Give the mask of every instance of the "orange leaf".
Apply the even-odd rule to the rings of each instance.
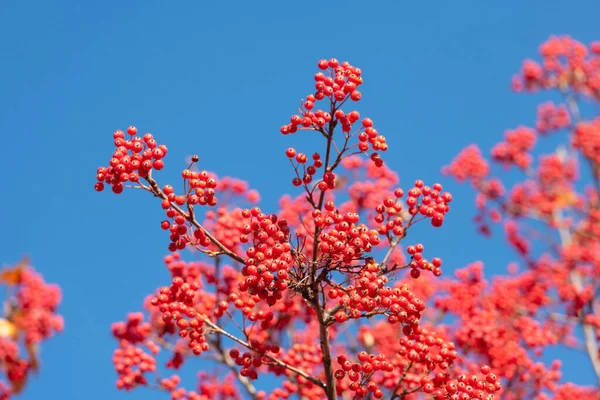
[[[2,318],[0,318],[0,337],[13,339],[13,340],[17,338],[18,333],[18,329],[17,328],[13,323],[6,319]]]
[[[23,260],[11,268],[7,268],[0,272],[0,282],[3,282],[9,285],[15,285],[20,283],[23,270],[29,265],[29,261],[26,256]]]
[[[557,208],[562,209],[571,206],[576,203],[577,199],[575,195],[572,191],[565,191],[559,195],[556,201],[556,204]]]

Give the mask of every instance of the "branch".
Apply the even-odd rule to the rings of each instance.
[[[193,225],[204,233],[208,237],[210,241],[218,247],[221,253],[226,255],[238,262],[244,264],[245,260],[240,256],[236,254],[227,248],[197,221],[194,216],[189,214],[185,212],[179,207],[175,204],[169,205],[176,211],[183,216]],[[159,197],[165,200],[168,200],[168,198],[160,188],[156,182],[152,177],[150,172],[146,178],[144,178],[149,184],[151,188],[151,192],[155,194],[155,196]]]
[[[400,388],[402,383],[408,372],[411,368],[413,364],[412,360],[404,369],[401,376],[400,377],[397,384],[394,389],[390,398],[390,400],[401,399],[403,396],[403,394],[397,394],[397,393]]]
[[[584,315],[583,310],[578,310],[578,318],[584,334],[585,341],[585,345],[589,359],[592,364],[599,386],[600,384],[600,367],[599,350],[596,337],[596,333],[594,327],[584,323]],[[574,269],[569,274],[571,282],[578,292],[581,292],[584,288],[583,280],[580,274]],[[559,226],[558,231],[563,247],[570,245],[572,241],[572,237],[570,231],[563,226]],[[596,313],[594,301],[592,299],[591,304],[595,314]],[[561,219],[560,214],[556,218]]]
[[[326,380],[326,392],[328,400],[335,400],[336,398],[335,382],[333,373],[333,369],[331,353],[331,349],[329,337],[328,324],[326,320],[327,315],[321,307],[317,297],[316,305],[315,309],[319,323],[320,341],[323,357],[323,365],[325,370]]]
[[[394,250],[400,242],[403,239],[407,236],[408,230],[413,223],[416,216],[416,214],[412,215],[402,233],[402,235],[396,237],[392,242],[384,258],[380,264],[382,266],[386,265]],[[382,272],[385,273],[389,272],[386,266],[386,270]]]
[[[270,355],[264,354],[264,357],[272,361],[276,364],[296,374],[301,376],[309,381],[325,390],[326,390],[326,385],[320,380],[310,375],[305,372],[294,367]],[[225,336],[243,346],[251,350],[254,350],[252,346],[247,342],[240,339],[219,327],[219,326],[213,323],[208,317],[202,315],[198,317],[200,317],[206,325],[207,325],[217,333]]]
[[[233,360],[221,346],[219,343],[215,343],[215,347],[216,347],[220,356],[220,361],[224,362],[231,370],[236,376],[241,385],[243,386],[248,394],[252,399],[257,400],[258,398],[257,394],[258,392],[256,388],[248,378],[241,375],[236,366]]]

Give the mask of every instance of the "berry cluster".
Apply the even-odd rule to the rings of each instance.
[[[351,362],[346,356],[342,355],[336,358],[340,368],[335,371],[335,377],[339,382],[346,378],[351,382],[348,385],[348,390],[354,392],[356,398],[365,398],[368,394],[372,394],[376,398],[383,398],[383,392],[375,381],[371,380],[372,376],[378,372],[393,372],[394,366],[388,362],[385,354],[368,354],[365,350],[358,353],[358,362]],[[340,384],[340,391],[344,387]]]
[[[423,245],[419,243],[415,245],[411,245],[406,248],[407,253],[411,256],[411,260],[409,264],[411,270],[410,274],[412,278],[419,278],[421,270],[427,270],[432,271],[433,275],[438,276],[442,274],[441,266],[443,261],[437,257],[433,258],[430,263],[422,254],[424,249]]]
[[[175,190],[171,185],[165,185],[162,189],[162,193],[167,197],[161,202],[161,207],[166,210],[166,216],[170,219],[161,221],[161,229],[171,231],[169,249],[172,252],[182,250],[190,243],[204,247],[211,245],[211,240],[207,237],[203,229],[197,228],[193,230],[193,236],[188,235],[188,225],[192,224],[190,215],[185,215],[179,210],[172,207],[173,203],[179,206],[188,205],[188,207],[192,207],[198,204],[203,205],[215,206],[218,202],[214,192],[217,185],[216,178],[212,177],[207,171],[193,172],[187,169],[182,172],[183,178],[188,187],[186,191],[186,195],[176,195]]]
[[[134,344],[143,343],[148,338],[152,331],[152,326],[149,322],[144,322],[144,314],[139,312],[137,313],[132,313],[128,314],[126,322],[120,322],[112,324],[112,333],[114,337],[120,341],[125,341]]]
[[[0,360],[6,372],[6,376],[11,388],[2,388],[5,390],[0,390],[0,394],[6,396],[6,399],[12,393],[19,393],[22,389],[29,373],[32,369],[32,365],[27,360],[23,359],[19,356],[19,345],[13,340],[0,338]]]
[[[423,392],[431,394],[434,400],[448,399],[448,398],[460,400],[478,400],[482,399],[489,400],[493,400],[495,393],[500,391],[502,386],[498,378],[495,374],[490,372],[491,370],[489,366],[485,365],[480,368],[482,376],[461,374],[454,380],[447,380],[447,378],[443,373],[439,373],[433,378],[431,382],[428,382],[423,385]],[[436,386],[443,386],[437,390]]]
[[[459,182],[463,182],[467,180],[478,182],[489,175],[489,166],[486,160],[484,159],[478,146],[473,144],[468,146],[459,153],[450,164],[446,166],[442,169],[442,173],[455,177]]]
[[[538,118],[536,122],[536,131],[541,134],[544,135],[554,131],[569,127],[571,123],[571,118],[566,106],[563,104],[557,106],[552,102],[546,102],[538,106]]]
[[[226,248],[236,253],[241,252],[243,243],[240,242],[240,236],[244,234],[243,230],[245,223],[242,214],[242,209],[238,208],[231,210],[224,207],[220,207],[214,213],[212,210],[206,213],[206,220],[204,224],[205,228],[211,231],[214,237]],[[211,243],[206,239],[202,239],[199,244],[207,246]]]
[[[240,375],[246,377],[251,380],[256,380],[258,377],[257,369],[264,365],[265,361],[269,364],[268,359],[265,359],[265,355],[269,353],[276,355],[281,351],[279,347],[280,346],[261,343],[257,340],[252,340],[250,343],[252,351],[241,352],[237,349],[231,349],[229,352],[230,357],[234,360],[235,364],[241,367],[240,371]]]
[[[155,371],[156,369],[156,362],[154,357],[143,351],[142,348],[126,344],[124,346],[115,350],[113,356],[113,361],[118,377],[116,385],[118,389],[129,390],[139,385],[147,385],[147,379],[144,374]]]
[[[421,313],[425,308],[425,304],[411,292],[406,284],[397,289],[386,286],[388,279],[385,275],[381,275],[379,266],[370,259],[365,265],[360,275],[356,280],[354,285],[350,285],[342,289],[331,288],[328,293],[329,299],[337,299],[341,310],[334,315],[336,322],[342,323],[351,318],[356,319],[366,316],[381,314],[387,315],[387,319],[390,324],[399,323],[403,325],[402,333],[409,335],[415,330],[419,323]]]
[[[553,36],[540,46],[541,64],[531,60],[526,60],[519,75],[513,77],[513,88],[517,91],[525,90],[530,91],[543,90],[555,88],[565,92],[568,88],[576,92],[598,99],[600,94],[600,56],[598,42],[593,43],[590,47],[591,54],[584,44],[575,40],[568,36]]]
[[[289,242],[289,228],[285,219],[280,219],[274,214],[267,215],[261,212],[260,208],[255,207],[250,210],[245,208],[242,212],[242,217],[249,221],[243,226],[240,241],[246,243],[252,240],[253,245],[246,249],[245,265],[240,272],[247,278],[238,285],[239,290],[257,296],[271,305],[282,298],[282,292],[287,289],[288,271],[293,261],[291,253],[291,246]]]
[[[294,148],[288,148],[286,151],[286,155],[291,161],[297,175],[291,182],[295,186],[307,185],[312,182],[313,176],[317,173],[317,169],[322,168],[323,162],[319,153],[315,152],[312,157],[313,163],[307,167],[306,164],[309,158],[303,153],[297,153]],[[323,177],[323,181],[319,183],[319,189],[323,191],[333,188],[332,181],[329,174],[326,173]],[[301,174],[298,170],[301,164],[303,171]]]
[[[543,190],[556,193],[557,189],[568,189],[569,182],[574,182],[578,177],[578,171],[576,162],[573,160],[566,160],[556,154],[545,155],[540,156],[537,174],[537,178]]]
[[[432,226],[436,227],[440,227],[443,223],[445,215],[450,209],[449,204],[452,200],[452,195],[448,192],[441,193],[442,185],[438,183],[434,184],[433,187],[425,186],[423,181],[417,180],[414,185],[409,191],[405,203],[408,207],[407,212],[411,215],[419,214],[431,219]],[[399,200],[405,193],[400,187],[394,190],[393,195],[386,198],[383,203],[378,205],[375,209],[377,213],[374,218],[376,223],[381,224],[378,229],[381,234],[387,234],[391,232],[396,236],[404,237],[404,221],[401,215],[403,207]]]
[[[336,59],[319,60],[318,68],[329,73],[319,72],[314,75],[316,92],[307,96],[300,110],[302,115],[295,114],[290,119],[290,123],[282,126],[280,132],[285,135],[296,133],[299,129],[314,130],[318,131],[331,140],[334,127],[339,124],[347,140],[348,139],[355,123],[361,120],[360,115],[356,110],[346,113],[339,107],[349,99],[353,101],[359,101],[363,96],[356,88],[364,82],[361,76],[362,71],[346,62],[341,63]],[[376,166],[380,167],[384,164],[378,152],[385,152],[388,148],[385,136],[381,135],[373,126],[373,121],[369,118],[362,118],[361,127],[355,132],[358,136],[358,149],[364,153],[372,150],[370,157]],[[331,105],[331,113],[320,109],[313,111],[316,102],[327,98]],[[302,185],[300,177],[294,180],[296,186]]]
[[[595,120],[582,122],[576,126],[572,139],[573,148],[580,150],[583,155],[597,164],[600,164],[600,153],[598,150],[600,147],[600,119],[593,119]]]
[[[158,145],[153,136],[149,132],[142,137],[137,136],[137,128],[131,126],[127,129],[127,133],[131,138],[125,140],[125,133],[121,130],[116,130],[113,134],[114,144],[116,148],[115,152],[110,160],[109,167],[102,167],[98,168],[96,177],[98,181],[95,186],[96,191],[102,191],[104,188],[104,183],[112,185],[112,191],[117,194],[123,193],[123,183],[128,182],[138,183],[140,178],[146,178],[152,169],[159,170],[164,169],[164,163],[163,159],[166,155],[168,151],[166,145]]]
[[[295,338],[294,343],[290,345],[289,349],[285,352],[280,353],[279,359],[285,363],[293,366],[305,372],[307,376],[316,377],[320,377],[322,368],[322,352],[318,344],[314,344],[318,337],[311,337],[310,332],[303,332],[304,336]],[[291,380],[285,380],[281,388],[277,388],[269,395],[268,400],[287,399],[295,395],[303,398],[312,399],[318,399],[322,398],[322,389],[304,376],[294,374],[280,365],[271,364],[268,369],[277,376],[282,376],[289,377]]]
[[[380,242],[380,238],[376,231],[369,229],[365,224],[357,224],[360,216],[356,213],[340,213],[333,201],[327,201],[324,205],[324,211],[316,210],[312,212],[315,226],[320,228],[319,242],[318,247],[319,253],[327,255],[328,259],[335,261],[341,260],[348,262],[360,257],[364,252],[370,252],[373,246],[377,246]]]
[[[532,161],[532,157],[529,153],[535,144],[536,140],[536,134],[534,130],[523,126],[520,126],[514,130],[510,130],[505,133],[505,142],[498,143],[492,150],[492,156],[494,160],[508,166],[513,164],[522,169],[527,169],[530,165]]]
[[[173,278],[171,286],[161,288],[156,297],[152,298],[151,302],[152,306],[157,307],[162,314],[163,321],[167,324],[175,324],[180,337],[187,339],[187,346],[197,355],[198,355],[209,349],[205,336],[204,321],[194,307],[196,305],[194,300],[201,285],[199,281],[193,281],[191,284],[186,282],[180,277]]]
[[[63,330],[64,326],[63,318],[56,312],[61,300],[61,290],[57,285],[47,284],[41,275],[30,266],[27,258],[15,265],[4,269],[0,273],[0,283],[6,296],[4,303],[4,312],[0,322],[0,364],[8,382],[8,386],[0,381],[0,398],[8,399],[10,395],[20,393],[24,388],[30,375],[38,371],[40,366],[39,353],[39,345],[57,333]],[[21,354],[21,345],[26,355]]]

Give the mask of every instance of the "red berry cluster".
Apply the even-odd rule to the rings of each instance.
[[[280,353],[278,357],[281,361],[302,371],[313,377],[319,377],[322,366],[322,352],[319,345],[314,343],[316,338],[311,339],[310,334],[303,337],[301,341],[296,340],[285,353]],[[294,395],[309,399],[321,399],[323,395],[322,389],[303,376],[294,374],[280,365],[275,364],[271,364],[268,369],[277,376],[286,376],[292,379],[284,381],[282,388],[275,389],[269,396],[269,400],[284,399],[290,398]]]
[[[212,232],[213,236],[226,248],[238,254],[241,250],[241,244],[239,238],[243,234],[244,220],[242,216],[242,209],[238,208],[231,210],[221,206],[216,212],[210,211],[206,213],[206,220],[203,226]],[[206,246],[211,243],[204,234],[205,239],[200,240],[199,244]]]
[[[450,209],[449,204],[452,200],[452,195],[448,192],[441,193],[442,189],[442,185],[438,183],[434,184],[433,187],[425,186],[423,181],[417,180],[414,185],[409,191],[405,203],[408,207],[408,214],[413,215],[420,214],[431,219],[432,226],[436,227],[440,227],[443,223],[446,214]],[[398,201],[406,194],[400,187],[393,191],[394,196],[387,197],[384,201],[375,208],[376,214],[374,218],[377,223],[381,224],[378,229],[381,234],[387,234],[391,231],[394,235],[402,237],[404,234],[404,222],[401,216],[399,215],[403,208],[402,204]]]
[[[423,245],[419,243],[415,245],[411,245],[406,248],[407,253],[411,256],[411,260],[409,264],[411,270],[410,274],[412,278],[419,278],[421,270],[427,270],[432,271],[435,276],[440,276],[442,273],[441,267],[442,263],[441,259],[437,257],[433,258],[430,263],[422,254],[424,249]]]
[[[19,348],[16,341],[4,338],[0,338],[0,361],[6,372],[6,376],[13,390],[7,388],[0,391],[0,394],[5,394],[7,399],[10,393],[18,393],[23,386],[27,378],[28,373],[32,370],[32,365],[27,360],[23,359],[19,356]]]
[[[362,83],[361,70],[352,66],[347,62],[340,63],[335,59],[328,60],[320,60],[318,64],[319,69],[324,71],[328,70],[331,74],[325,75],[322,71],[314,75],[316,92],[312,95],[308,95],[303,107],[307,112],[302,116],[295,115],[291,117],[290,124],[282,126],[281,131],[284,134],[295,133],[300,125],[306,128],[313,127],[322,127],[331,120],[331,115],[322,111],[319,116],[311,111],[314,107],[314,103],[327,97],[332,103],[345,101],[349,98],[355,101],[359,101],[363,95],[356,89]]]
[[[338,356],[337,361],[341,367],[335,371],[334,375],[337,380],[341,381],[346,378],[350,381],[347,388],[354,393],[356,398],[365,398],[368,394],[372,394],[376,398],[382,398],[383,392],[375,381],[371,380],[374,374],[380,371],[388,373],[394,371],[394,366],[388,362],[385,354],[368,354],[365,350],[358,353],[358,362],[352,362],[344,355]],[[339,392],[343,391],[343,386],[340,384]]]
[[[360,216],[356,213],[340,213],[333,201],[327,201],[324,205],[324,211],[316,210],[312,212],[315,226],[320,228],[319,242],[318,247],[319,252],[326,255],[330,259],[335,261],[342,260],[347,262],[360,257],[363,253],[371,251],[372,247],[380,244],[380,238],[376,231],[369,229],[365,224],[357,224]]]
[[[171,220],[163,220],[160,228],[171,231],[170,238],[169,250],[173,252],[184,249],[189,242],[193,243],[203,247],[207,247],[212,243],[203,230],[198,228],[194,230],[192,238],[188,234],[189,216],[185,216],[171,206],[174,202],[177,206],[182,206],[187,203],[190,208],[198,204],[203,205],[215,206],[217,203],[217,199],[215,195],[215,189],[217,186],[217,180],[206,171],[194,172],[187,169],[181,173],[185,183],[188,183],[187,195],[176,195],[174,188],[170,185],[165,185],[161,191],[168,197],[161,202],[161,207],[166,210],[166,216]]]
[[[432,395],[432,399],[437,400],[447,399],[466,400],[492,400],[495,398],[494,394],[502,389],[501,383],[496,375],[490,372],[490,367],[485,365],[481,367],[481,372],[483,376],[461,374],[456,379],[448,380],[447,375],[438,372],[433,379],[423,385],[423,392]]]
[[[523,126],[520,126],[514,130],[510,130],[505,133],[505,142],[499,143],[493,147],[491,153],[494,160],[507,165],[513,164],[522,169],[526,169],[531,165],[532,157],[529,152],[534,146],[536,142],[536,134],[534,130]]]
[[[280,348],[276,345],[272,345],[265,343],[261,343],[257,340],[253,340],[249,343],[253,350],[241,353],[238,349],[231,349],[229,352],[230,357],[234,360],[235,364],[242,367],[239,374],[252,380],[256,380],[258,377],[257,369],[261,367],[264,363],[270,364],[270,361],[264,357],[269,353],[270,353],[274,356],[281,352]]]
[[[157,307],[162,314],[163,321],[167,324],[175,324],[180,337],[186,339],[188,347],[192,350],[194,354],[198,355],[209,349],[205,336],[204,321],[195,308],[195,298],[201,286],[200,281],[193,281],[191,284],[186,282],[180,277],[173,278],[171,286],[161,288],[156,297],[152,298],[151,302],[152,306]]]
[[[118,374],[117,387],[119,389],[129,390],[139,385],[143,385],[147,384],[147,378],[143,375],[146,373],[156,371],[156,362],[154,357],[145,352],[140,348],[124,342],[123,346],[115,350],[113,356],[113,363]]]
[[[247,258],[241,272],[247,278],[238,285],[239,290],[253,295],[257,295],[261,300],[265,300],[269,305],[274,305],[276,301],[282,298],[282,292],[287,288],[288,272],[293,260],[290,252],[291,248],[289,241],[289,228],[285,219],[280,219],[274,214],[267,215],[261,212],[260,208],[256,207],[249,209],[243,209],[242,218],[251,220],[243,226],[240,238],[241,243],[247,243],[252,239],[253,245],[246,250]]]
[[[518,91],[524,90],[533,91],[541,89],[557,88],[563,91],[569,87],[575,91],[598,99],[598,94],[600,90],[600,56],[598,42],[592,43],[590,50],[582,43],[575,40],[568,36],[553,36],[540,46],[540,54],[543,59],[541,64],[531,60],[526,60],[519,75],[513,77],[513,88]]]
[[[64,329],[63,317],[56,312],[61,301],[61,291],[59,286],[46,283],[41,275],[33,269],[26,259],[17,264],[0,270],[0,284],[6,297],[4,303],[4,312],[0,321],[0,363],[8,381],[9,387],[0,381],[0,399],[8,399],[10,395],[19,394],[24,388],[31,373],[39,372],[40,362],[38,345]],[[20,355],[20,345],[23,345],[26,355]]]
[[[595,163],[600,164],[600,153],[598,150],[600,147],[600,118],[596,118],[596,119],[579,123],[576,127],[572,139],[572,144],[575,149],[579,149],[584,156]]]
[[[418,326],[421,314],[425,308],[425,304],[409,290],[407,284],[397,288],[386,286],[388,279],[385,275],[381,275],[379,265],[368,259],[360,275],[356,280],[354,285],[350,285],[342,289],[332,288],[328,293],[329,299],[338,299],[338,303],[342,310],[338,311],[334,316],[337,322],[342,323],[351,318],[357,319],[361,317],[382,314],[387,315],[387,319],[390,324],[400,323],[404,325],[402,330],[405,335],[410,335]]]
[[[514,221],[508,220],[504,224],[505,233],[509,243],[516,249],[519,254],[525,255],[529,253],[531,245],[529,241],[519,232],[518,228],[518,224]]]
[[[172,381],[176,376],[172,377],[169,386],[163,388],[171,392],[171,400],[209,400],[213,399],[230,400],[241,399],[240,395],[236,386],[236,382],[237,377],[233,374],[227,374],[226,376],[211,374],[202,371],[198,373],[198,383],[197,390],[186,390],[184,387],[171,389],[174,382],[179,383],[179,379]],[[266,396],[263,391],[258,391],[255,396],[256,400],[264,400]]]
[[[144,322],[144,314],[139,312],[137,313],[132,313],[128,314],[126,322],[117,322],[112,325],[112,333],[115,338],[121,341],[125,341],[133,344],[142,343],[147,340],[152,331],[152,326],[149,322]]]
[[[538,106],[538,119],[536,123],[536,128],[537,132],[544,135],[554,131],[569,127],[571,123],[571,118],[566,106],[563,104],[557,106],[552,102],[546,102]]]
[[[279,357],[282,361],[304,371],[310,375],[314,376],[318,367],[322,364],[322,354],[321,350],[317,345],[306,343],[294,343],[287,351],[287,352]],[[289,370],[286,369],[279,365],[271,365],[269,369],[279,376],[285,374],[292,376]],[[301,376],[297,376],[297,382],[301,385],[310,385],[311,383],[305,378]]]
[[[21,273],[19,287],[17,294],[17,301],[19,312],[15,313],[13,322],[20,331],[24,333],[25,344],[37,344],[49,338],[55,333],[62,331],[64,327],[63,317],[55,313],[61,301],[61,289],[56,285],[46,283],[41,275],[30,268],[26,268]]]
[[[339,63],[337,59],[319,60],[318,68],[329,73],[319,72],[314,75],[316,93],[308,95],[301,108],[301,115],[293,115],[290,119],[290,123],[282,126],[280,130],[282,134],[293,134],[299,129],[318,130],[325,134],[324,128],[328,123],[332,127],[339,123],[347,138],[356,122],[360,120],[360,114],[356,111],[346,113],[338,108],[347,100],[359,101],[363,96],[356,88],[363,83],[361,75],[362,71],[346,62]],[[373,126],[373,121],[365,117],[362,121],[362,132],[357,131],[359,141],[358,146],[359,150],[366,153],[370,149],[374,151],[370,156],[372,161],[379,167],[383,165],[383,161],[377,151],[386,151],[388,147],[385,137],[378,132]],[[326,98],[330,102],[334,115],[320,109],[313,111],[316,102]],[[297,186],[301,184],[296,180]]]
[[[559,195],[557,192],[560,188],[567,192],[570,188],[568,183],[573,182],[578,178],[578,169],[575,160],[571,159],[564,159],[556,154],[540,155],[537,174],[537,178],[540,184],[542,190],[550,194]]]
[[[373,121],[369,118],[364,118],[362,121],[363,131],[358,134],[359,143],[358,148],[363,152],[367,152],[369,148],[375,151],[386,151],[388,148],[385,137],[378,132],[373,126]],[[382,166],[383,162],[375,156],[371,155],[372,159],[377,166]],[[344,117],[340,109],[336,113],[336,117],[342,122]]]
[[[300,396],[300,398],[310,400],[317,400],[323,398],[323,391],[320,387],[309,382],[309,385],[300,385],[295,383],[291,380],[285,380],[282,385],[282,387],[276,388],[270,393],[269,392],[268,400],[287,400],[295,396]]]
[[[177,375],[172,375],[171,377],[167,378],[161,378],[160,383],[161,387],[168,391],[173,392],[172,394],[172,398],[179,398],[178,393],[179,392],[175,390],[178,385],[179,385],[181,380],[179,376]]]
[[[286,151],[286,156],[291,160],[297,175],[291,182],[295,186],[307,185],[312,182],[313,176],[317,173],[317,169],[322,168],[323,162],[319,153],[314,153],[312,157],[312,165],[306,166],[308,159],[305,153],[297,153],[295,149],[290,147]],[[323,189],[321,182],[319,184],[320,190],[324,191],[328,189],[333,189],[327,183],[332,180],[330,179],[326,180],[326,176],[328,179],[330,175],[326,173],[322,180],[327,184]],[[304,172],[300,173],[298,170],[301,164]]]
[[[127,133],[131,138],[125,140],[125,134],[122,130],[118,130],[113,133],[114,143],[116,149],[111,159],[108,167],[100,167],[97,171],[97,182],[94,189],[101,192],[104,188],[104,183],[110,184],[114,193],[119,194],[123,192],[123,183],[128,182],[138,183],[140,177],[147,177],[149,172],[153,169],[160,170],[164,167],[164,161],[162,160],[166,155],[168,151],[166,145],[158,145],[153,136],[149,132],[142,137],[136,136],[137,132],[137,128],[131,126],[127,129]]]
[[[459,153],[450,164],[446,166],[441,170],[444,175],[452,175],[460,182],[471,180],[477,183],[489,175],[489,165],[483,157],[479,148],[477,145],[473,144],[468,146]]]

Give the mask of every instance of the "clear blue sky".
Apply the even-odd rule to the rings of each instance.
[[[274,210],[282,187],[289,189],[290,172],[282,150],[302,143],[302,137],[285,138],[277,132],[311,89],[318,59],[335,57],[363,68],[365,80],[360,112],[371,117],[391,145],[386,161],[399,172],[402,182],[441,180],[455,194],[454,207],[444,227],[423,240],[429,250],[444,258],[447,271],[482,258],[491,272],[500,272],[515,255],[505,252],[501,243],[478,238],[471,223],[473,197],[470,190],[441,177],[440,170],[463,146],[476,141],[487,151],[507,127],[534,123],[537,97],[513,94],[508,87],[523,58],[536,55],[538,45],[552,33],[567,33],[585,42],[600,38],[597,25],[600,3],[590,0],[571,5],[561,1],[447,2],[359,1],[249,1],[227,2],[189,1],[49,1],[3,0],[0,4],[0,210],[0,263],[13,263],[27,253],[48,281],[59,283],[65,292],[61,309],[66,321],[66,332],[44,345],[42,374],[30,384],[23,398],[162,399],[167,397],[142,390],[129,394],[116,392],[111,358],[115,343],[110,336],[110,324],[140,306],[145,295],[166,282],[167,274],[161,261],[166,252],[167,238],[158,226],[163,214],[151,197],[129,191],[123,198],[93,191],[95,171],[112,154],[111,132],[135,124],[169,146],[168,170],[160,174],[161,180],[174,180],[186,156],[199,153],[202,167],[245,179],[262,192],[264,209]],[[594,381],[578,361],[567,370],[567,377],[586,384]],[[559,352],[562,357],[573,357],[573,352]]]

